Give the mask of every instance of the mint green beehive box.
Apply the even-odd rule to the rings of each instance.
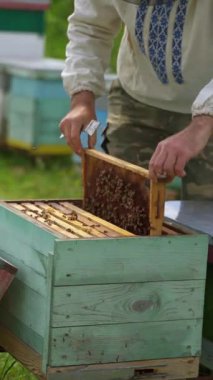
[[[70,100],[64,90],[61,78],[61,74],[64,64],[62,61],[50,59],[43,59],[26,63],[19,61],[10,65],[7,70],[10,76],[10,90],[7,101],[7,112],[8,124],[6,141],[8,146],[24,150],[34,155],[51,155],[70,154],[70,149],[67,145],[64,139],[59,139],[60,134],[59,125],[61,120],[69,110],[70,106]]]
[[[201,345],[208,239],[205,235],[187,235],[182,231],[174,232],[167,225],[164,236],[150,237],[70,238],[52,230],[50,224],[45,226],[22,213],[20,204],[15,211],[10,202],[1,203],[0,211],[0,255],[18,268],[17,276],[0,306],[0,345],[4,347],[43,379],[60,380],[99,380],[119,380],[142,379],[152,375],[155,379],[173,379],[192,378],[197,376]]]

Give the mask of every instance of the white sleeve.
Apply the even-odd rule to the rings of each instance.
[[[213,78],[200,92],[194,102],[192,106],[192,116],[204,115],[208,115],[213,116]]]
[[[109,0],[75,0],[74,13],[68,19],[69,23],[68,30],[68,34],[69,42],[67,46],[66,53],[65,69],[63,70],[62,75],[64,86],[70,96],[73,94],[82,90],[90,90],[97,96],[101,95],[105,92],[104,75],[105,71],[109,63],[113,39],[119,30],[121,25],[121,21],[114,5],[112,5],[113,1]]]

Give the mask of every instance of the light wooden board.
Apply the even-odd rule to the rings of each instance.
[[[188,280],[196,279],[205,280],[206,276],[206,269],[208,238],[204,235],[193,236],[153,237],[139,237],[120,239],[61,241],[55,242],[54,267],[54,285],[58,286],[92,284],[104,284],[142,282]]]
[[[164,215],[165,189],[165,181],[159,181],[155,183],[149,179],[149,171],[137,166],[95,150],[85,150],[83,160],[84,208],[96,215],[117,225],[137,235],[161,235]]]
[[[48,371],[48,380],[121,380],[132,380],[136,375],[138,380],[146,380],[150,379],[160,380],[164,379],[169,380],[186,379],[197,377],[199,364],[199,358],[178,358],[174,359],[169,359],[153,360],[122,363],[99,365],[69,367],[49,368]]]
[[[194,356],[199,356],[201,348],[202,319],[196,320],[188,320],[159,322],[133,323],[114,325],[86,326],[67,328],[55,328],[51,329],[50,351],[49,362],[49,366],[59,366],[89,364],[100,363],[112,363],[128,361],[155,359],[160,359],[163,357],[172,358]]]
[[[174,281],[165,282],[124,284],[76,286],[64,287],[57,287],[53,289],[52,312],[52,327],[93,325],[135,322],[161,321],[203,318],[203,302],[205,287],[205,280],[195,280],[193,281]]]
[[[32,222],[42,229],[54,233],[56,237],[64,239],[95,238],[127,236],[134,236],[133,234],[124,230],[89,213],[73,204],[71,201],[52,202],[44,201],[21,201],[17,202],[10,202],[6,204],[11,211],[18,213],[22,217]]]

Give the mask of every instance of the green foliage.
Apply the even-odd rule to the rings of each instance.
[[[67,36],[67,19],[69,15],[73,12],[73,0],[52,0],[50,8],[46,15],[47,30],[46,35],[46,56],[54,57],[55,58],[64,59],[65,55],[65,49],[67,41],[68,41]]]
[[[0,380],[37,380],[34,376],[30,374],[28,370],[27,370],[17,362],[8,354],[0,354]]]
[[[67,34],[67,28],[68,24],[67,19],[69,15],[73,12],[74,6],[74,0],[52,0],[52,4],[46,16],[47,29],[46,36],[46,56],[61,59],[65,59],[65,53],[66,45],[68,41]],[[119,47],[123,32],[122,28],[117,37],[115,38],[112,51],[111,58],[110,69],[115,72],[116,70],[116,65],[117,55]]]

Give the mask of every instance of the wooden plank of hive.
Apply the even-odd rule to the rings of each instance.
[[[46,226],[46,228],[51,227],[50,230],[54,230],[61,235],[71,238],[88,237],[84,235],[89,233],[91,237],[113,237],[126,236],[130,237],[135,235],[120,228],[89,213],[68,201],[41,201],[30,201],[9,202],[9,206],[16,209]],[[68,220],[66,216],[71,214],[77,216],[77,220]],[[69,223],[69,226],[65,226],[64,223]],[[71,224],[72,233],[69,232]],[[78,228],[77,233],[75,228]],[[44,215],[45,217],[39,216]]]
[[[23,204],[14,203],[10,203],[11,206],[18,210],[22,212],[26,215],[32,218],[36,221],[39,222],[47,228],[50,227],[49,223],[47,226],[47,220],[39,216],[37,211],[35,212],[32,211],[23,206]],[[69,238],[77,238],[77,236],[76,235],[64,230],[64,229],[57,225],[53,223],[51,223],[51,229],[58,233],[61,237],[63,237],[65,236]]]
[[[196,378],[199,359],[190,357],[188,358],[165,359],[157,360],[149,360],[133,362],[110,364],[104,364],[84,366],[60,367],[48,367],[48,380],[100,380],[113,380],[117,379],[128,380],[133,379],[144,380],[151,379],[160,380],[164,379],[169,380],[173,380],[189,378]]]
[[[75,238],[80,238],[78,237],[86,238],[93,237],[90,233],[83,231],[80,229],[75,227],[71,222],[70,220],[69,223],[66,219],[62,220],[56,216],[52,215],[50,211],[46,209],[50,207],[49,206],[44,204],[44,206],[42,209],[40,202],[35,202],[35,204],[29,203],[25,202],[27,203],[22,203],[24,206],[30,210],[34,211],[38,213],[41,212],[44,217],[45,218],[47,223],[52,226],[52,222],[56,225],[58,225],[61,229],[61,226],[64,230],[64,232],[65,236],[67,231],[73,233]],[[42,213],[43,209],[44,213]]]
[[[79,220],[79,216],[77,212],[73,210],[72,213],[70,210],[69,214],[66,214],[57,209],[53,208],[50,204],[46,204],[42,202],[36,202],[36,204],[48,213],[60,219],[61,220],[66,221],[77,228],[82,231],[90,234],[95,237],[106,237],[106,235],[100,232],[93,227],[88,225],[88,223],[85,223]],[[86,219],[85,222],[87,222]]]
[[[164,216],[165,188],[165,181],[159,181],[156,183],[149,179],[149,171],[145,169],[108,155],[94,150],[85,150],[83,161],[84,204],[84,209],[116,225],[137,235],[161,235]]]
[[[49,204],[56,209],[68,215],[72,212],[76,212],[78,216],[78,220],[93,228],[103,235],[103,237],[116,237],[120,235],[114,231],[107,228],[101,224],[96,221],[94,221],[92,216],[88,217],[85,216],[85,211],[80,209],[81,208],[76,208],[76,206],[71,203],[67,202],[66,206],[61,203],[54,202],[50,202]]]
[[[72,210],[76,210],[77,213],[78,211],[83,216],[95,222],[96,224],[96,222],[101,225],[109,232],[109,236],[114,237],[118,236],[116,237],[122,236],[131,237],[135,236],[135,235],[107,221],[102,219],[99,217],[79,208],[68,202],[61,202],[62,205],[71,209]]]

